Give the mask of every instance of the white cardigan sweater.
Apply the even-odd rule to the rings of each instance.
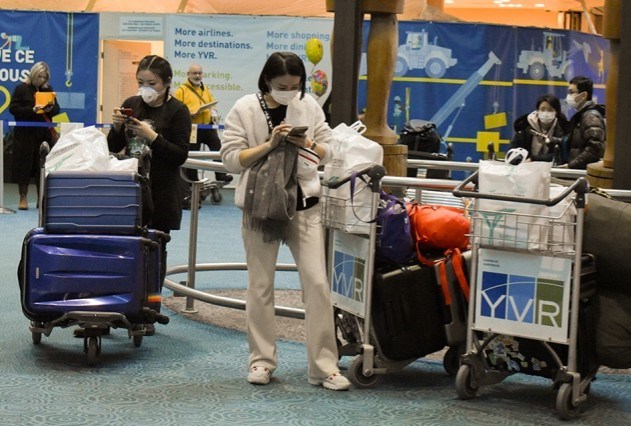
[[[245,169],[239,162],[239,154],[242,150],[264,144],[269,137],[267,121],[256,94],[250,94],[238,99],[225,118],[225,127],[220,153],[222,157],[222,161],[228,172],[241,174],[235,193],[235,203],[239,208],[244,206],[245,190],[249,169]],[[320,160],[320,164],[327,164],[332,158],[332,150],[329,144],[332,138],[332,132],[326,121],[321,107],[312,96],[305,94],[303,99],[296,97],[288,105],[285,123],[295,126],[308,126],[307,135],[325,149],[326,155]],[[302,174],[299,167],[298,174],[298,180],[305,196],[319,196],[321,191],[318,173]]]

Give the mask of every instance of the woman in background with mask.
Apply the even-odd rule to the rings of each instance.
[[[129,155],[136,155],[144,151],[151,154],[150,176],[153,213],[150,218],[143,217],[143,222],[152,228],[168,233],[172,230],[180,229],[181,215],[181,198],[179,187],[179,168],[187,160],[191,129],[191,119],[189,109],[182,103],[170,95],[170,87],[173,74],[170,64],[164,58],[154,55],[143,57],[138,66],[136,76],[139,89],[138,95],[126,99],[121,107],[116,109],[112,117],[113,125],[107,137],[110,152],[119,152],[123,150]],[[132,117],[122,113],[130,108]]]
[[[567,119],[561,110],[560,100],[552,94],[547,94],[538,98],[536,104],[536,109],[530,113],[520,117],[514,122],[515,135],[511,142],[511,148],[515,148],[520,147],[526,149],[529,153],[529,159],[533,161],[551,161],[558,165],[561,161],[561,141],[568,123]]]
[[[332,152],[329,143],[333,135],[325,119],[323,110],[314,98],[306,93],[306,72],[303,61],[293,52],[276,52],[269,56],[259,76],[258,93],[247,95],[237,101],[226,117],[221,153],[227,172],[242,173],[235,194],[235,204],[243,209],[242,236],[247,257],[248,281],[246,300],[247,331],[250,352],[248,366],[248,382],[259,385],[267,385],[277,367],[277,356],[275,338],[274,279],[280,243],[287,244],[296,262],[306,310],[307,374],[308,383],[334,390],[347,390],[350,383],[339,371],[333,312],[325,263],[324,232],[321,224],[319,200],[321,189],[316,167],[331,160]],[[306,132],[295,136],[288,134],[294,126],[308,126]]]

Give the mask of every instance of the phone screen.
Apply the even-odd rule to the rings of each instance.
[[[307,131],[308,127],[309,126],[296,126],[291,129],[288,134],[290,136],[300,136],[304,134]]]

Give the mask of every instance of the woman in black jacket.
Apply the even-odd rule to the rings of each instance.
[[[23,210],[28,210],[28,202],[27,198],[28,188],[31,178],[34,177],[39,193],[39,178],[40,174],[39,155],[39,148],[43,141],[51,142],[54,129],[45,127],[30,127],[17,125],[13,130],[14,145],[13,158],[13,178],[17,182],[20,199],[18,209]],[[17,122],[51,122],[53,116],[59,113],[60,108],[55,98],[45,105],[36,105],[35,97],[37,92],[53,92],[53,87],[49,84],[50,74],[49,66],[44,62],[37,62],[32,66],[27,80],[15,87],[9,109]]]
[[[113,125],[107,137],[110,152],[119,152],[124,149],[129,156],[144,150],[150,151],[151,159],[150,177],[153,206],[153,215],[149,220],[143,219],[150,227],[168,233],[172,230],[180,229],[181,217],[181,196],[179,186],[180,178],[179,174],[180,166],[187,160],[191,129],[191,119],[189,110],[184,104],[170,95],[170,87],[173,74],[170,64],[165,59],[155,55],[148,55],[140,61],[136,75],[140,94],[126,99],[121,107],[116,109],[112,115]],[[133,114],[132,118],[123,112]]]
[[[568,121],[564,114],[562,113],[559,99],[550,93],[537,98],[536,109],[530,113],[520,117],[515,121],[514,126],[516,133],[511,143],[511,148],[520,147],[526,149],[529,153],[529,158],[533,161],[554,161],[558,163],[561,155],[561,143]]]

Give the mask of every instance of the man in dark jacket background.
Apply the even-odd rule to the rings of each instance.
[[[576,110],[569,122],[567,144],[567,164],[560,166],[575,169],[586,169],[588,164],[598,162],[604,154],[606,133],[605,126],[605,113],[604,106],[596,104],[592,101],[593,87],[592,79],[582,76],[576,76],[569,82],[568,93],[566,99],[568,106]]]

